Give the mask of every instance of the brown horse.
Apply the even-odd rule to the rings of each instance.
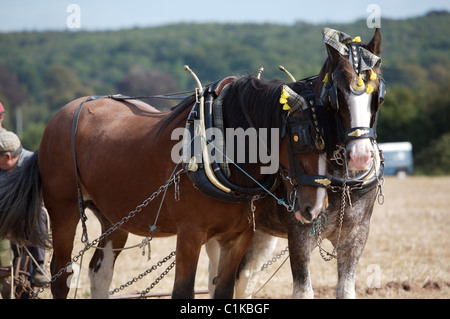
[[[106,97],[86,102],[86,98],[80,98],[64,106],[49,122],[45,130],[39,150],[24,168],[22,174],[1,184],[0,189],[12,189],[5,198],[13,202],[42,190],[43,198],[51,220],[53,251],[51,269],[53,276],[70,261],[75,233],[80,217],[78,203],[77,176],[84,206],[91,208],[102,224],[103,232],[119,221],[168,180],[177,164],[172,158],[172,149],[179,141],[171,139],[173,130],[183,128],[197,97],[193,95],[182,102],[171,112],[159,112],[145,103],[135,100],[117,100]],[[212,238],[216,239],[221,247],[220,265],[215,282],[215,298],[232,298],[237,268],[252,239],[254,231],[249,218],[249,202],[224,202],[203,194],[193,184],[186,174],[180,174],[178,184],[181,199],[177,201],[173,196],[165,196],[153,235],[157,237],[177,235],[175,277],[172,298],[194,298],[194,283],[198,259],[202,245]],[[243,77],[234,81],[223,102],[223,120],[225,128],[276,128],[284,132],[286,118],[307,118],[306,111],[283,110],[280,100],[283,90],[282,82],[269,82],[250,77]],[[101,240],[99,246],[108,249],[96,250],[90,263],[91,297],[107,298],[115,260],[126,242],[128,233],[144,236],[149,235],[149,227],[154,224],[161,200],[153,200],[132,218]],[[291,134],[278,134],[279,148],[271,149],[282,168],[293,171],[292,162],[301,169],[303,176],[325,175],[324,156],[312,149],[306,153],[296,154],[289,151]],[[311,211],[320,211],[327,206],[327,198],[320,184],[301,182],[302,177],[292,173],[290,181],[299,184],[302,200],[292,206],[298,214],[309,216]],[[30,242],[29,231],[20,221],[34,217],[33,209],[8,211],[3,198],[0,202],[0,215],[9,216],[10,225],[8,233],[0,233],[0,237],[7,235],[15,241],[25,243]],[[52,282],[53,298],[64,298],[68,295],[67,279],[70,273],[64,272]],[[230,181],[243,186],[255,186],[255,182],[232,164]],[[262,181],[261,161],[252,164],[248,161],[240,165],[256,180]],[[71,140],[75,133],[71,128],[77,109],[81,110],[74,143],[76,166],[71,151]],[[36,187],[17,195],[24,184],[26,176],[31,176]],[[264,203],[256,202],[255,218],[259,215]],[[39,201],[39,193],[32,201]]]

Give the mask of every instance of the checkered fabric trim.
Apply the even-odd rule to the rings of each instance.
[[[222,107],[224,99],[231,85],[227,84],[222,90],[218,97],[214,100],[213,105],[213,112],[214,126],[219,129],[223,133],[225,133],[224,127]],[[215,141],[214,142],[216,147],[222,152],[223,156],[222,161],[219,165],[223,173],[226,177],[230,177],[231,173],[229,168],[229,164],[226,156],[225,155],[226,152],[225,147],[225,141],[219,137],[215,137]],[[216,158],[221,155],[216,153]],[[224,136],[224,134],[221,135]]]
[[[283,88],[289,96],[287,98],[287,103],[290,107],[291,109],[291,113],[292,113],[298,110],[302,111],[308,108],[308,104],[306,100],[300,95],[298,94],[286,85],[283,85]]]
[[[349,46],[354,41],[348,34],[329,28],[324,28],[323,33],[323,41],[335,49],[344,56],[349,56]],[[361,71],[368,70],[381,65],[381,58],[375,55],[369,51],[364,48],[360,47],[361,61]]]

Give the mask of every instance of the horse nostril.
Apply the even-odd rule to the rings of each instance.
[[[310,205],[306,205],[308,206],[305,206],[303,210],[302,215],[307,221],[311,222],[312,220],[312,216],[311,211],[312,207]]]

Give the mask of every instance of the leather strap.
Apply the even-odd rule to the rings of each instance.
[[[74,165],[75,171],[76,183],[78,195],[78,204],[81,222],[82,222],[83,233],[81,239],[84,244],[88,242],[87,232],[85,223],[87,219],[85,214],[85,210],[82,192],[80,187],[78,170],[76,152],[76,136],[80,114],[85,103],[91,101],[107,97],[109,96],[90,96],[83,101],[78,107],[75,112],[72,124],[71,137],[71,142],[72,154]]]

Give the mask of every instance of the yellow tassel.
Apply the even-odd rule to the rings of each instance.
[[[371,93],[375,90],[373,88],[369,83],[367,86],[366,93],[370,94]]]
[[[361,38],[362,37],[358,36],[354,38],[353,41],[354,42],[360,43],[361,42]]]
[[[291,110],[291,108],[286,102],[283,106],[283,110],[287,111],[290,110]]]
[[[326,73],[324,79],[323,78],[323,83],[327,83],[329,80],[328,73]]]
[[[364,85],[364,82],[360,76],[359,77],[357,85],[360,87]]]
[[[372,70],[374,69],[370,69],[370,80],[374,81],[375,80],[377,79],[377,74]]]
[[[287,100],[290,96],[289,94],[285,89],[284,87],[283,87],[281,95],[279,101],[283,106],[283,110],[289,110],[292,108],[288,105]]]
[[[285,89],[283,86],[281,94],[281,98],[287,99],[290,95],[289,94]]]

